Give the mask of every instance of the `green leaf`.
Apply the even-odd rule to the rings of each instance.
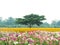
[[[47,45],[49,44],[45,41],[41,44],[43,45]]]

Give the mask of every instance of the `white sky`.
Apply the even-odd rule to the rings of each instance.
[[[0,17],[3,17],[3,19],[10,17],[15,17],[13,18],[19,17],[23,17],[24,15],[31,14],[32,13],[41,15],[45,15],[47,20],[46,21],[50,23],[51,23],[52,20],[59,20],[60,18],[60,0],[0,0]]]

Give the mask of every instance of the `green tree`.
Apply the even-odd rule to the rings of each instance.
[[[51,27],[56,28],[57,27],[56,23],[57,25],[57,21],[52,21],[51,26]]]
[[[22,18],[16,18],[16,23],[19,24],[29,25],[27,26],[31,28],[33,24],[34,25],[35,24],[39,26],[40,25],[44,22],[41,21],[45,20],[45,16],[43,15],[40,16],[36,14],[29,14],[31,15],[27,15]]]
[[[14,18],[10,17],[9,18],[5,20],[5,24],[8,25],[13,25],[15,21]]]
[[[60,20],[56,22],[56,27],[60,28]]]
[[[46,22],[44,22],[40,27],[46,28],[50,27],[50,24]]]

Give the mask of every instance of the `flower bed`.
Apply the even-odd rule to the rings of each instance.
[[[18,33],[16,32],[7,32],[3,33],[5,32],[0,32],[0,45],[60,45],[60,32],[53,32],[41,31],[37,30],[39,31],[35,31],[23,32]]]
[[[0,33],[1,31],[6,32],[21,32],[30,31],[34,31],[32,30],[37,31],[37,30],[44,31],[55,32],[60,31],[60,28],[0,28]]]

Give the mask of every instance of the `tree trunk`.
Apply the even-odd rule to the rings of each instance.
[[[29,28],[33,27],[31,26],[33,25],[29,24]]]

